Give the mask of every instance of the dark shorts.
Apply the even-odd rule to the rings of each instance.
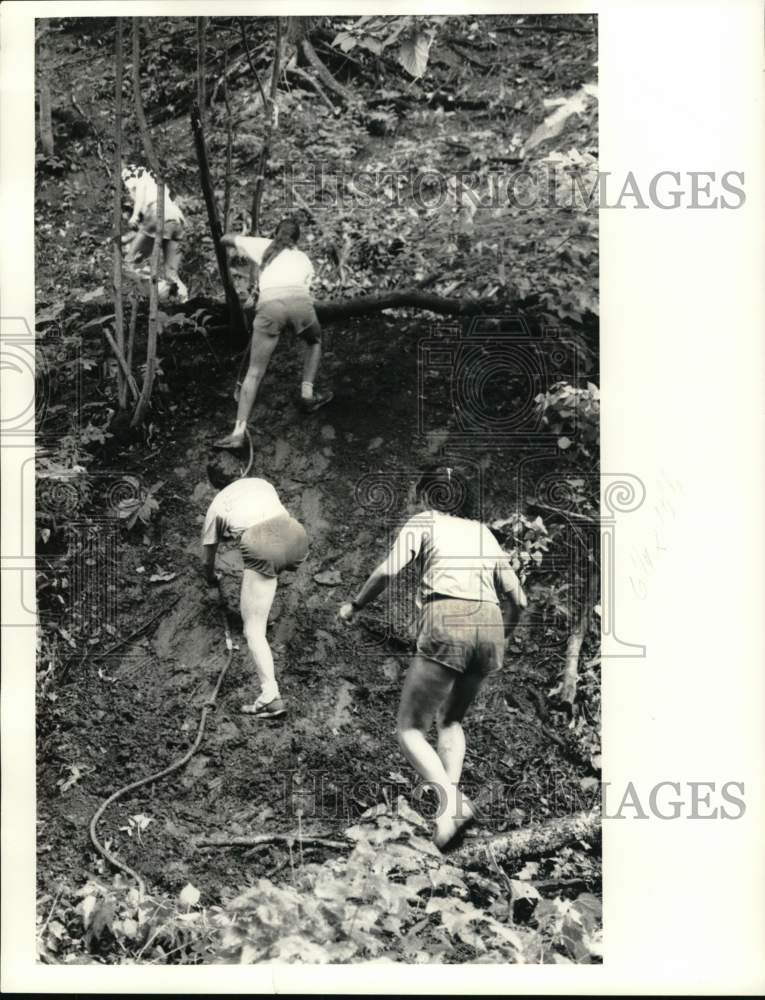
[[[476,672],[483,677],[502,669],[505,647],[504,621],[499,606],[490,602],[466,600],[445,597],[428,600],[422,608],[417,648],[419,654],[460,673]]]
[[[257,571],[264,576],[271,578],[275,577],[285,568],[296,565],[305,559],[308,551],[308,540],[304,529],[297,521],[288,515],[280,515],[256,525],[244,532],[240,538],[239,545],[245,568]]]
[[[311,299],[305,299],[272,299],[258,305],[253,327],[253,335],[259,334],[265,336],[278,337],[284,329],[290,329],[308,344],[318,343],[321,339],[321,328]]]
[[[178,220],[166,220],[163,227],[164,235],[162,239],[178,241],[183,237],[183,223]],[[156,217],[144,217],[140,225],[141,232],[145,235],[153,239],[156,234],[158,226]]]

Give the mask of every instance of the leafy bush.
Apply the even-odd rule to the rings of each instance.
[[[576,388],[565,382],[557,382],[547,392],[537,395],[535,399],[538,411],[541,415],[543,425],[559,435],[558,446],[563,451],[573,448],[580,455],[590,459],[598,457],[600,424],[599,415],[599,388],[588,381],[586,389]]]

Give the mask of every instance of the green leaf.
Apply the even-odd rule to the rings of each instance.
[[[398,55],[398,61],[410,75],[416,79],[421,78],[427,67],[429,52],[432,41],[432,35],[421,32],[402,41]]]

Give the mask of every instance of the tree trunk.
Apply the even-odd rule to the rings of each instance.
[[[224,187],[223,230],[228,233],[230,227],[231,205],[233,136],[232,114],[228,91],[227,77],[228,69],[228,47],[224,51],[224,78],[223,87],[224,103],[226,111],[226,132],[227,136]]]
[[[140,36],[141,18],[137,17],[133,19],[132,47],[133,81],[135,112],[145,154],[157,184],[157,227],[150,264],[150,286],[146,368],[140,396],[131,421],[131,427],[140,426],[145,417],[151,397],[157,364],[156,352],[158,329],[158,283],[162,242],[164,230],[165,185],[162,179],[160,165],[156,155],[145,117],[140,86]]]
[[[202,125],[197,108],[191,114],[191,121],[200,173],[200,180],[205,201],[219,269],[229,311],[229,320],[234,330],[237,343],[241,346],[247,343],[248,335],[242,307],[231,278],[226,250],[221,241],[222,232],[210,174]]]
[[[448,856],[451,862],[467,865],[490,861],[509,862],[533,855],[546,855],[569,843],[579,840],[591,841],[599,838],[601,830],[601,811],[579,812],[571,816],[555,818],[533,827],[491,837],[468,840],[456,851]]]
[[[253,195],[250,230],[252,235],[257,235],[260,225],[260,209],[265,179],[265,173],[268,163],[272,136],[276,121],[277,106],[276,101],[282,54],[282,36],[281,19],[277,16],[276,23],[275,50],[267,112],[267,119],[265,135],[261,151],[255,189]]]
[[[122,105],[123,63],[123,20],[117,17],[115,51],[115,138],[113,164],[113,182],[114,186],[113,209],[113,292],[115,323],[115,341],[120,352],[124,353],[123,288],[122,281],[122,241],[121,237],[122,221],[121,196],[122,122],[123,109]],[[129,371],[125,373],[120,366],[118,370],[118,406],[121,411],[126,408]]]
[[[200,119],[204,125],[205,116],[207,103],[206,98],[206,78],[205,55],[205,39],[208,17],[196,17],[197,53],[197,103],[200,113]]]
[[[48,31],[48,19],[41,19],[41,32],[39,36],[38,50],[39,112],[39,131],[41,147],[46,157],[54,157],[54,141],[52,123],[51,93],[50,89],[47,47],[42,40]]]
[[[561,684],[560,699],[572,709],[576,698],[578,682],[578,672],[580,652],[588,629],[592,610],[592,601],[586,596],[575,629],[570,633],[567,642],[564,667]]]

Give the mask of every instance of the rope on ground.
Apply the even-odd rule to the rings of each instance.
[[[190,749],[179,759],[167,767],[146,777],[133,782],[119,789],[106,799],[96,811],[91,819],[89,831],[91,841],[98,852],[113,866],[133,878],[138,885],[139,899],[143,899],[146,894],[146,883],[138,872],[118,859],[102,844],[97,835],[98,823],[108,807],[128,793],[150,783],[159,781],[186,765],[198,750],[203,738],[208,716],[215,706],[223,680],[233,659],[233,645],[226,615],[225,609],[221,608],[225,634],[225,643],[227,651],[226,661],[218,676],[216,684],[210,697],[203,707],[196,737]]]
[[[245,432],[248,440],[249,448],[249,457],[247,465],[240,475],[240,479],[246,478],[252,468],[254,457],[254,448],[251,433],[248,427],[245,426]]]

